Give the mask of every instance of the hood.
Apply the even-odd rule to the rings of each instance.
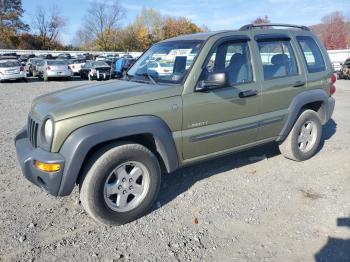
[[[126,81],[117,80],[103,83],[90,84],[78,86],[50,93],[36,98],[32,104],[31,114],[38,120],[42,120],[48,115],[52,116],[56,122],[68,118],[99,111],[150,101],[173,96],[180,95],[182,91],[181,87],[177,85],[156,85]]]

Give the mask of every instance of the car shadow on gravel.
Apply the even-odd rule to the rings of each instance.
[[[315,260],[318,262],[326,262],[324,261],[331,262],[350,261],[350,239],[344,239],[329,237],[327,242],[325,246],[317,253],[315,255]],[[338,218],[337,221],[337,225],[340,227],[348,227],[350,230],[350,217],[348,218]]]
[[[337,123],[332,119],[330,119],[327,123],[327,124],[323,126],[322,135],[322,137],[320,145],[317,151],[317,153],[321,151],[324,146],[326,141],[330,139],[336,132],[337,127]]]
[[[206,178],[250,164],[274,157],[280,154],[278,147],[276,143],[271,143],[259,147],[231,154],[207,161],[201,162],[192,166],[182,168],[169,175],[164,175],[162,178],[162,184],[158,200],[158,204],[153,208],[155,210],[165,205],[170,202],[178,196],[185,192],[197,182]]]
[[[211,160],[198,163],[192,166],[182,168],[169,175],[164,175],[162,178],[162,185],[158,199],[158,203],[153,210],[157,209],[161,206],[163,206],[170,202],[178,196],[185,192],[197,182],[212,176],[247,165],[264,160],[265,159],[274,157],[280,154],[280,152],[276,143],[270,143],[265,145],[247,150],[238,152]],[[324,145],[325,141],[329,140],[336,132],[336,127],[337,125],[332,118],[327,124],[323,126],[323,133],[319,150],[320,151]]]

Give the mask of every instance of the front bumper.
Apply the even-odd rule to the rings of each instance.
[[[102,80],[110,79],[111,75],[110,72],[99,72],[92,74],[92,77],[93,79]]]
[[[61,154],[57,153],[51,153],[39,148],[35,148],[30,144],[27,133],[27,130],[24,128],[16,135],[15,142],[17,157],[21,167],[23,175],[31,182],[36,185],[44,189],[49,193],[54,196],[58,196],[63,174],[64,168],[65,160]],[[57,163],[61,164],[61,169],[56,172],[44,172],[38,169],[34,165],[34,161],[36,160],[47,163]]]

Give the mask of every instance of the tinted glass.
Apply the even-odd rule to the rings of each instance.
[[[58,60],[48,60],[47,63],[49,65],[56,66],[67,65],[67,62],[66,61]]]
[[[307,64],[308,72],[311,73],[321,72],[326,70],[325,62],[321,51],[319,47],[315,41],[312,37],[304,36],[299,36],[298,35],[297,40],[303,53],[306,64]]]
[[[93,66],[96,67],[108,67],[109,66],[106,62],[102,61],[96,61],[98,62],[93,62]]]
[[[16,61],[7,61],[5,62],[0,62],[0,68],[16,67],[20,66],[20,63]]]
[[[265,80],[296,75],[298,74],[298,69],[295,56],[291,45],[289,40],[275,40],[271,41],[264,41],[258,42],[259,49],[262,62],[263,66],[264,76]]]
[[[247,42],[229,42],[218,46],[215,50],[211,55],[204,72],[204,79],[209,77],[211,74],[220,73],[225,73],[226,75],[227,84],[231,86],[235,84],[247,83],[253,81],[252,67],[250,59],[249,47]]]
[[[197,56],[203,42],[204,41],[192,40],[181,40],[177,41],[169,41],[160,43],[153,46],[143,54],[131,68],[128,72],[128,75],[132,78],[134,77],[144,79],[148,81],[150,76],[160,82],[177,83],[181,81],[186,75],[194,60]]]

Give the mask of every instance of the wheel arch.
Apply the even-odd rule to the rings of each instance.
[[[311,109],[317,113],[323,126],[326,122],[327,123],[333,110],[331,105],[329,103],[329,95],[322,89],[315,89],[311,90],[305,91],[296,96],[292,101],[288,109],[288,117],[286,122],[276,141],[279,142],[283,141],[286,138],[300,114],[302,112],[307,109]]]
[[[159,161],[163,171],[170,173],[178,168],[178,157],[175,144],[171,131],[165,122],[158,117],[152,116],[139,116],[134,117],[112,120],[98,123],[79,128],[68,137],[61,148],[60,153],[66,160],[65,169],[62,178],[60,189],[58,195],[63,196],[69,195],[72,191],[83,169],[84,165],[90,156],[100,148],[114,142],[123,141],[127,141],[139,143],[145,146],[155,154]]]

